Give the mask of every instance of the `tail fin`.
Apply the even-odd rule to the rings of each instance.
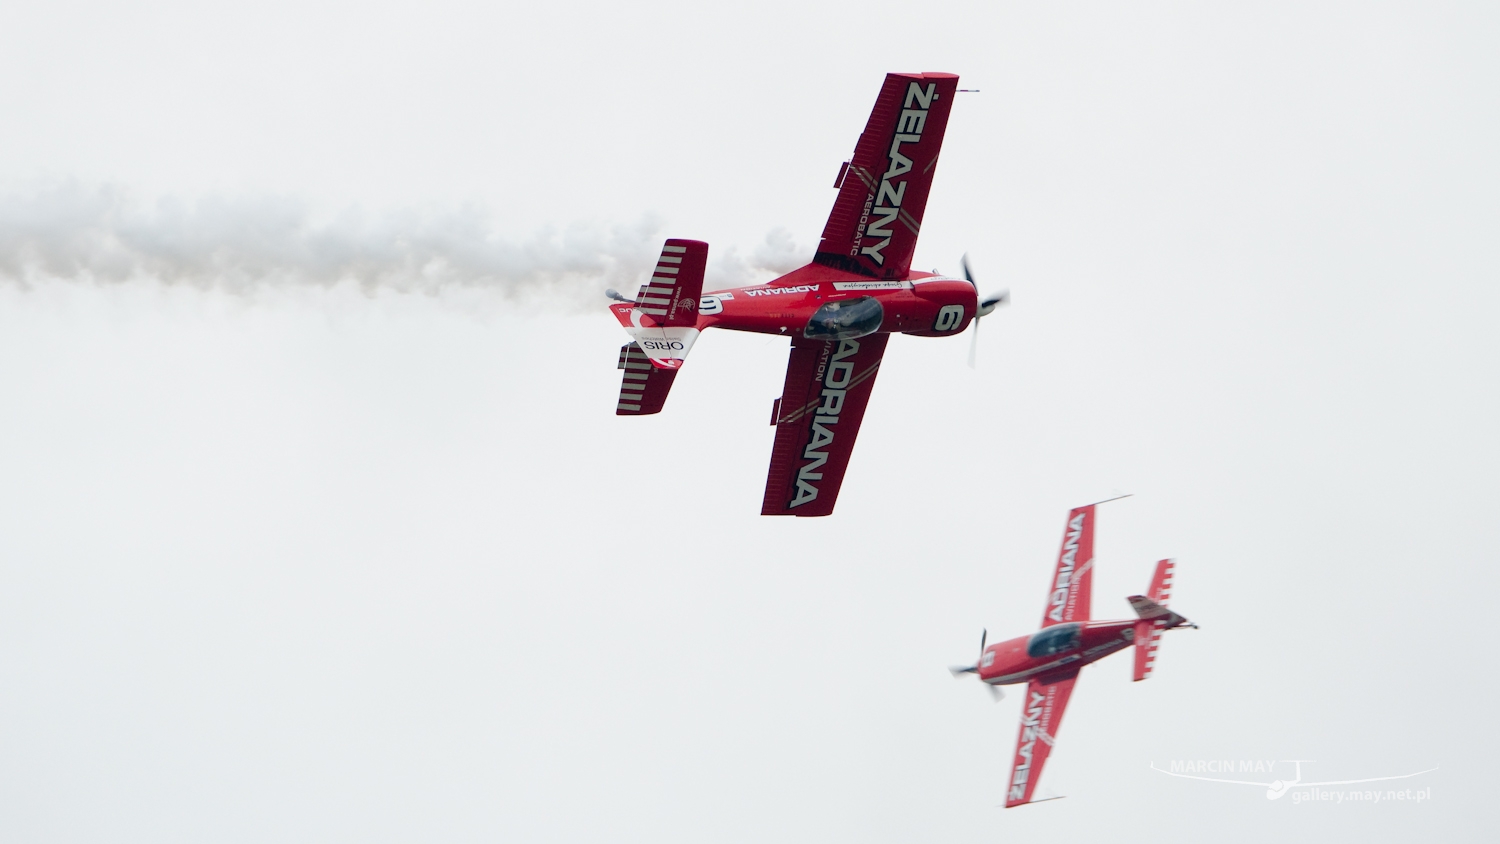
[[[1171,591],[1175,562],[1169,559],[1159,561],[1147,595],[1130,596],[1128,600],[1140,619],[1136,624],[1134,637],[1136,652],[1134,680],[1139,681],[1149,677],[1154,666],[1154,662],[1162,631],[1189,623],[1186,618],[1166,608]]]
[[[637,349],[658,369],[675,370],[680,367],[698,335],[698,305],[701,297],[708,245],[697,240],[668,239],[651,277],[640,289],[636,299],[609,306],[621,325],[632,338]]]

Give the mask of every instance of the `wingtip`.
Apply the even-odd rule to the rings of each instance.
[[[1065,794],[1056,796],[1032,800],[1017,802],[1008,802],[1003,804],[1002,808],[1012,808],[1063,799],[1067,796]]]

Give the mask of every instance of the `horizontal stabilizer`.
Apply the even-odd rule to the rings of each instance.
[[[702,291],[708,246],[705,242],[681,239],[667,239],[649,282],[641,286],[636,299],[636,308],[653,320],[656,325],[667,328],[695,327],[697,319],[697,308]]]
[[[1153,575],[1151,583],[1146,594],[1150,599],[1164,606],[1168,605],[1171,594],[1175,565],[1175,561],[1171,559],[1159,561]]]
[[[617,406],[617,415],[646,415],[661,412],[677,372],[675,369],[656,368],[637,343],[626,343],[621,349],[617,367],[623,371],[622,383]]]
[[[1171,595],[1175,563],[1172,559],[1158,561],[1147,596],[1138,595],[1127,598],[1140,619],[1136,624],[1134,634],[1135,650],[1134,681],[1146,680],[1153,670],[1162,632],[1167,629],[1192,624],[1185,618],[1165,607]]]

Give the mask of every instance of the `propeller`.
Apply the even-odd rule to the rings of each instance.
[[[973,666],[951,666],[949,670],[953,677],[957,678],[963,674],[978,674],[979,670],[977,661]],[[988,683],[984,683],[985,688],[990,694],[993,700],[997,702],[1003,698],[1003,691],[997,686]],[[987,639],[987,629],[983,629],[981,636],[980,655],[983,655]]]
[[[978,287],[971,269],[966,253],[961,260],[964,277],[975,289],[978,305],[974,319],[968,363],[971,369],[976,368],[978,335],[980,319],[991,313],[997,306],[1009,304],[1009,290],[1002,290],[979,299]]]

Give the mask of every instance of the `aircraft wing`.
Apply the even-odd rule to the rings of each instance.
[[[762,508],[762,515],[826,516],[832,513],[889,335],[875,334],[855,339],[829,340],[793,339],[784,388],[773,419],[777,429]]]
[[[1041,624],[1043,628],[1063,623],[1087,621],[1090,617],[1094,535],[1096,505],[1089,505],[1070,512],[1054,575],[1050,587],[1048,601]]]
[[[1078,675],[1078,668],[1034,679],[1028,684],[1009,789],[1007,793],[1005,807],[1009,808],[1030,802],[1046,761],[1054,745],[1063,715]]]
[[[841,169],[835,185],[840,191],[821,238],[814,262],[872,278],[903,279],[908,273],[950,111],[956,95],[957,75],[942,73],[904,74],[894,73],[887,76],[866,127],[849,162]]]

